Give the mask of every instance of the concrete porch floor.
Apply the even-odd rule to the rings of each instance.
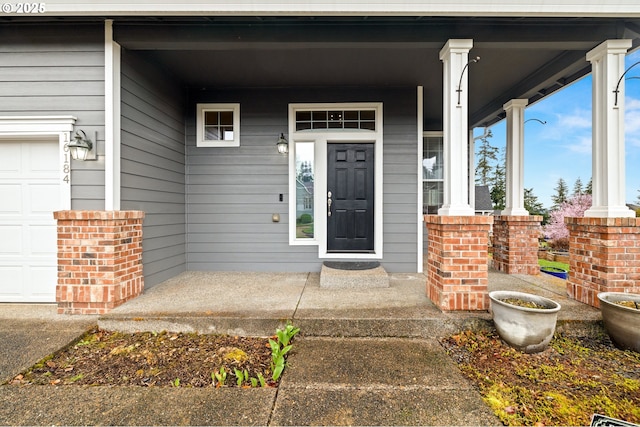
[[[442,336],[468,328],[488,328],[492,326],[490,312],[442,312],[426,297],[426,276],[422,274],[390,274],[390,286],[386,288],[358,289],[334,289],[320,288],[320,273],[185,272],[150,289],[138,297],[99,317],[98,324],[102,328],[127,332],[161,330],[181,332],[218,333],[251,336],[269,336],[289,319],[308,336],[379,337],[427,337]],[[601,318],[599,310],[568,298],[565,289],[565,281],[543,274],[535,276],[507,275],[490,269],[489,276],[489,290],[514,290],[542,295],[558,301],[562,306],[559,316],[558,330],[569,326],[578,334],[588,333]]]

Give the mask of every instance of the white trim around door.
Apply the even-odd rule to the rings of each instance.
[[[290,245],[317,245],[319,258],[328,259],[382,259],[383,255],[383,103],[321,103],[317,104],[289,104],[289,241]],[[327,248],[327,145],[333,143],[374,143],[374,251],[369,253],[328,253]],[[327,126],[316,124],[313,118],[309,121],[310,125],[301,125],[296,119],[297,113],[323,112],[343,114],[346,122],[347,116],[358,111],[373,111],[375,119],[361,124],[356,124],[357,119],[347,125],[337,124],[342,118],[333,120],[329,117]],[[310,207],[309,214],[313,213],[311,225],[300,219],[303,206]],[[313,206],[304,202],[304,195],[312,193]],[[370,124],[374,120],[375,126]]]

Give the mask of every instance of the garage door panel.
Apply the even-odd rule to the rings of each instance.
[[[57,266],[45,265],[41,266],[32,266],[30,269],[30,288],[28,293],[30,296],[30,300],[34,302],[45,302],[55,300],[55,285],[53,288],[48,284],[57,282]]]
[[[21,189],[21,184],[12,184],[0,183],[0,200],[2,200],[2,204],[0,206],[0,215],[20,215],[23,210],[23,201]]]
[[[15,265],[4,265],[0,264],[0,300],[7,302],[17,302],[22,300],[22,288],[21,284],[24,282],[23,277],[23,267]]]
[[[19,225],[0,225],[0,235],[3,237],[0,240],[0,260],[10,258],[20,257],[23,253],[23,246],[22,241],[23,227]]]
[[[57,254],[57,230],[55,225],[35,225],[28,227],[27,233],[29,234],[30,251],[30,255],[35,256],[44,256],[49,257]]]
[[[32,176],[37,176],[43,174],[57,174],[58,170],[56,160],[58,156],[58,146],[49,142],[42,141],[40,142],[31,142],[26,144],[27,148],[26,152],[27,156],[24,160],[27,166],[27,172]]]
[[[55,184],[29,184],[28,189],[30,200],[29,199],[30,213],[32,215],[45,216],[53,221],[52,210],[56,210],[59,203],[59,185]]]
[[[0,148],[2,155],[0,158],[0,177],[5,176],[11,176],[13,177],[21,173],[22,162],[21,145],[20,143],[8,142],[4,142],[0,141]]]

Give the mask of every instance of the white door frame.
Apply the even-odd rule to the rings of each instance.
[[[289,104],[289,233],[291,245],[318,245],[319,258],[332,259],[383,259],[383,254],[383,103],[325,103]],[[327,145],[332,142],[363,143],[374,143],[374,179],[375,183],[374,218],[374,253],[327,253],[327,175]],[[295,148],[297,142],[313,142],[315,146],[314,153],[314,239],[296,239],[296,181]],[[376,113],[376,131],[348,130],[339,129],[333,130],[324,129],[316,130],[296,131],[295,111],[308,110],[362,110],[373,109]]]

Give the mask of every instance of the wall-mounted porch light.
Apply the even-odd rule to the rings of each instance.
[[[276,145],[277,147],[278,152],[283,155],[288,153],[288,143],[286,139],[285,138],[283,133],[281,133]]]
[[[458,89],[457,87],[456,91],[458,94],[458,104],[456,105],[460,106],[461,104],[461,94],[462,90],[461,85],[464,74],[466,70],[471,63],[475,63],[479,62],[480,58],[480,56],[476,56],[476,57],[470,60],[469,61],[464,67],[461,73],[460,80],[459,79]]]
[[[620,85],[622,80],[627,73],[629,71],[634,67],[640,64],[640,60],[627,68],[624,72],[620,77],[617,83],[615,90],[613,91],[615,94],[615,98],[614,107],[617,107],[618,98],[619,88]],[[634,77],[629,78],[632,79],[636,77]]]
[[[85,132],[81,130],[76,130],[74,138],[75,141],[70,143],[68,146],[72,159],[84,161],[89,160],[97,160],[96,150],[94,148],[94,143],[86,136]]]

